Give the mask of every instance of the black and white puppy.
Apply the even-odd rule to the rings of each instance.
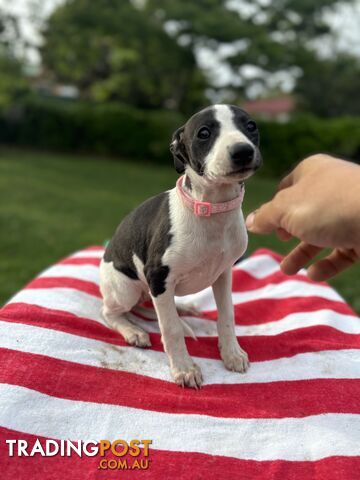
[[[176,308],[175,297],[195,293],[211,285],[218,310],[217,330],[220,354],[227,369],[243,373],[249,365],[246,352],[240,347],[235,334],[232,298],[232,265],[245,252],[247,245],[247,236],[241,205],[244,190],[243,181],[254,173],[260,166],[262,161],[259,149],[259,134],[256,124],[245,111],[235,106],[227,105],[213,105],[197,113],[175,132],[170,147],[178,173],[186,173],[178,181],[176,187],[149,199],[124,218],[107,247],[100,266],[100,287],[103,298],[103,315],[107,323],[121,334],[129,344],[144,347],[150,346],[149,334],[129,320],[126,314],[137,304],[150,297],[156,310],[165,350],[169,358],[172,376],[177,384],[198,388],[202,382],[202,373],[189,355],[184,338],[184,326]]]

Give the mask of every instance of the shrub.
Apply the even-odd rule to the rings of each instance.
[[[185,122],[184,116],[174,112],[161,110],[138,110],[124,104],[109,104],[95,105],[81,102],[65,101],[32,97],[0,114],[0,142],[9,144],[61,151],[91,153],[120,157],[137,158],[147,161],[170,162],[169,144],[172,132]],[[274,176],[283,175],[297,162],[306,156],[318,152],[326,152],[357,161],[360,157],[360,118],[343,117],[329,120],[303,114],[286,123],[259,121],[262,154],[264,158],[263,173]]]
[[[85,103],[29,98],[21,104],[8,110],[0,115],[0,142],[43,149],[51,149],[63,151],[91,153],[118,156],[132,157],[160,161],[169,161],[169,145],[172,132],[182,123],[182,117],[174,112],[164,111],[141,111],[125,105],[117,104],[94,105]]]
[[[294,164],[310,154],[322,152],[356,161],[360,160],[360,118],[343,117],[329,120],[307,115],[296,117],[287,123],[259,122],[261,148],[264,159],[264,172],[277,176],[282,175],[292,168]]]

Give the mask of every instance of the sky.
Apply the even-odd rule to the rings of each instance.
[[[325,18],[331,25],[334,35],[331,41],[322,41],[314,45],[321,55],[328,56],[335,50],[352,52],[360,57],[360,0],[354,0],[351,4],[341,3],[337,6],[335,12],[325,12]],[[39,19],[46,18],[63,0],[0,0],[0,7],[16,15],[20,20],[20,26],[23,36],[32,44],[37,45],[41,44],[41,37],[32,18],[34,11]],[[221,87],[236,79],[230,69],[222,60],[229,47],[225,46],[216,54],[203,48],[198,50],[197,56],[200,66],[206,70],[211,77],[215,75],[215,85]],[[294,84],[294,78],[297,72],[279,72],[269,80],[273,83],[272,87],[279,86],[285,91],[291,91]],[[241,9],[242,13],[247,12],[251,15],[254,3],[248,0],[227,0],[232,7]],[[40,58],[36,48],[27,50],[27,57],[31,64],[39,64]],[[250,76],[255,72],[256,67],[247,67],[246,71],[241,73]],[[256,86],[254,93],[249,96],[257,96]],[[271,0],[258,0],[266,3]]]

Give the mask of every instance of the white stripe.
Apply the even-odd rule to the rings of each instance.
[[[99,284],[99,267],[92,265],[63,265],[55,265],[46,270],[40,274],[38,278],[57,277],[65,277],[88,281]]]
[[[236,333],[238,336],[267,335],[276,335],[301,328],[316,326],[318,325],[329,326],[339,331],[351,334],[360,334],[360,321],[359,317],[337,313],[331,310],[324,309],[309,313],[303,313],[301,312],[288,315],[277,321],[255,325],[241,326],[236,325]]]
[[[100,250],[84,250],[77,252],[73,254],[69,257],[67,258],[97,258],[101,259],[103,257],[104,253],[104,249]]]
[[[242,260],[233,267],[236,270],[242,270],[248,273],[252,276],[258,279],[263,279],[270,275],[271,275],[280,271],[280,263],[271,256],[266,254],[262,254],[258,255],[254,255]],[[306,269],[302,269],[297,273],[300,275],[307,276]]]
[[[159,450],[186,452],[197,452],[206,454],[261,461],[270,460],[312,461],[331,456],[356,456],[360,454],[360,415],[352,414],[326,414],[297,418],[269,419],[253,419],[221,418],[195,414],[171,414],[128,407],[69,400],[50,396],[19,386],[3,384],[0,388],[0,420],[3,426],[7,428],[36,435],[58,439],[87,440],[93,439],[98,440],[105,438],[112,441],[119,438],[127,439],[140,438],[153,439],[152,447]]]
[[[68,288],[46,288],[44,289],[25,289],[16,294],[8,303],[24,303],[38,306],[40,307],[62,311],[102,323],[104,322],[101,316],[102,299],[76,289]]]
[[[49,329],[22,324],[6,322],[0,322],[1,335],[0,340],[0,347],[36,354],[45,355],[54,358],[91,366],[131,372],[166,381],[171,381],[166,353],[130,347],[123,347],[92,339]],[[349,379],[360,378],[360,371],[359,350],[353,349],[305,353],[273,360],[252,363],[248,372],[243,375],[226,370],[220,360],[196,357],[196,363],[202,368],[205,384],[232,384],[261,383],[322,378],[330,378]]]
[[[247,258],[243,260],[234,266],[234,269],[242,270],[250,274],[254,277],[258,279],[262,279],[269,275],[279,271],[279,263],[274,259],[268,255],[262,255],[264,254],[251,257]]]
[[[272,336],[297,329],[320,325],[329,326],[339,331],[351,334],[360,334],[360,318],[355,316],[340,314],[331,310],[324,309],[309,313],[294,313],[286,316],[279,320],[271,322],[244,326],[240,325],[235,326],[236,336],[250,336],[265,335]],[[210,336],[217,336],[217,330],[215,321],[194,317],[187,316],[182,317],[191,328],[197,337]],[[142,320],[137,316],[130,314],[130,319],[151,333],[160,333],[159,327],[157,321],[152,321]]]

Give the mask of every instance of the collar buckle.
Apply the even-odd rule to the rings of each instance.
[[[197,216],[202,216],[207,217],[211,216],[211,203],[207,202],[199,201],[194,201],[193,208],[194,214]]]

